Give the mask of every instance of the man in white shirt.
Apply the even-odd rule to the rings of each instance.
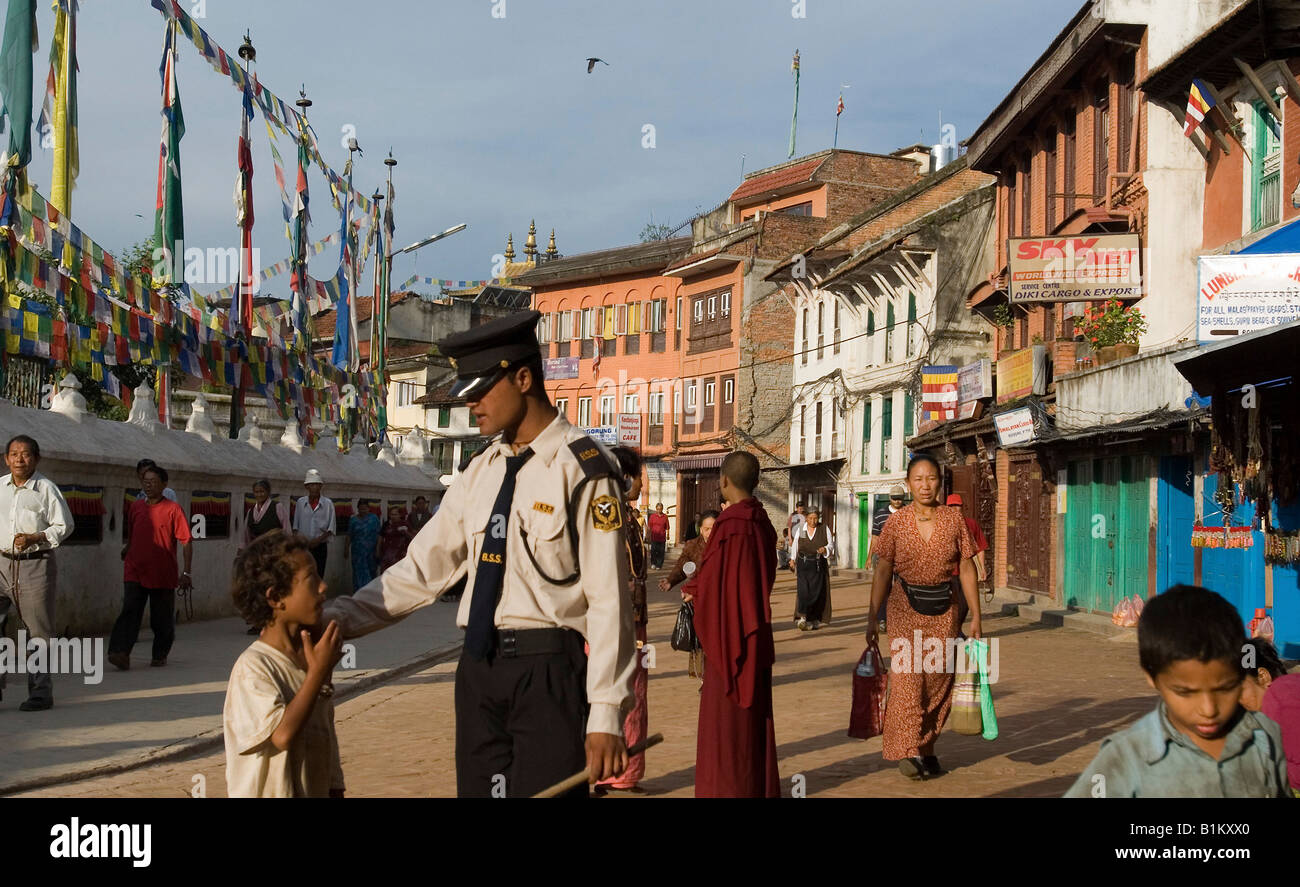
[[[316,562],[318,574],[324,578],[328,552],[328,539],[336,533],[336,520],[334,504],[330,499],[321,495],[324,480],[317,469],[309,469],[304,482],[308,495],[299,498],[293,521],[293,530],[308,540],[309,549]]]
[[[56,570],[53,550],[72,533],[74,522],[72,514],[57,485],[36,471],[40,456],[39,443],[25,435],[18,435],[6,443],[5,460],[11,472],[0,479],[0,612],[0,622],[15,629],[19,620],[9,615],[20,616],[29,638],[42,638],[48,643],[55,630]],[[53,707],[52,678],[48,672],[28,672],[29,698],[19,706],[21,711],[41,711]],[[0,672],[0,692],[3,688],[4,674]]]

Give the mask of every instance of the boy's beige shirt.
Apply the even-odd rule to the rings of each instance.
[[[285,654],[258,639],[236,660],[228,686],[223,715],[226,758],[227,797],[328,797],[331,789],[344,789],[331,697],[320,697],[289,748],[281,752],[269,739],[280,724],[287,706],[306,679],[306,672]]]

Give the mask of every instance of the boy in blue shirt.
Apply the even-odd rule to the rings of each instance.
[[[1177,585],[1146,603],[1138,625],[1139,663],[1162,700],[1156,709],[1126,729],[1105,739],[1096,757],[1067,793],[1065,797],[1286,797],[1288,782],[1280,730],[1272,720],[1244,709],[1240,703],[1244,674],[1242,659],[1246,636],[1236,609],[1220,595],[1200,587]]]

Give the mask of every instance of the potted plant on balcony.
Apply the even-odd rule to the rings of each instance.
[[[1106,363],[1136,354],[1138,350],[1138,340],[1148,327],[1142,314],[1135,306],[1125,307],[1119,299],[1112,298],[1101,305],[1086,308],[1078,327],[1085,339],[1098,354],[1098,363]]]
[[[1005,329],[1009,331],[1013,329],[1015,320],[1010,303],[1004,303],[996,306],[991,313],[991,319],[995,326]],[[998,352],[998,358],[1000,359],[1011,353],[1012,349],[1003,349]]]

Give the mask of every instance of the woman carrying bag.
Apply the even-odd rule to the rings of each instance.
[[[907,481],[914,501],[887,519],[877,544],[880,557],[873,582],[867,629],[868,645],[878,637],[877,615],[888,591],[888,619],[891,661],[889,703],[885,712],[882,754],[886,760],[899,761],[900,772],[914,781],[944,774],[933,748],[949,714],[955,677],[947,668],[946,651],[953,648],[960,628],[950,579],[953,569],[958,568],[962,591],[971,612],[970,638],[981,638],[982,630],[973,558],[974,544],[959,511],[942,506],[939,497],[942,487],[940,464],[928,455],[917,455],[908,466]],[[936,644],[940,652],[936,669],[933,654]],[[921,651],[912,649],[920,634]],[[920,662],[920,673],[913,669]]]

